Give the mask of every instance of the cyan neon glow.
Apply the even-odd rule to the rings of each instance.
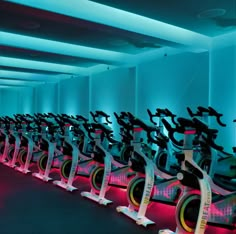
[[[9,78],[10,79],[18,79],[28,81],[26,80],[33,81],[40,81],[40,82],[44,81],[48,83],[49,82],[57,82],[58,80],[63,79],[69,78],[72,76],[70,75],[49,75],[37,74],[26,72],[9,71],[3,70],[1,71],[0,69],[0,79],[4,78],[5,79]]]
[[[19,86],[5,85],[0,85],[0,89],[12,89],[16,88],[17,89],[22,87],[23,86]]]
[[[232,32],[218,36],[213,38],[212,42],[212,46],[211,49],[214,49],[227,47],[231,45],[235,45],[236,47],[236,31],[235,31],[233,32]]]
[[[2,79],[1,77],[0,81],[0,85],[11,85],[15,86],[13,85],[18,86],[19,84],[19,86],[23,85],[24,86],[32,86],[41,84],[45,84],[45,82],[39,81],[34,81],[18,80]]]
[[[6,57],[0,56],[0,65],[5,66],[22,68],[35,69],[45,71],[49,71],[65,73],[70,73],[83,75],[87,74],[86,70],[87,69],[78,67],[59,64],[51,63],[36,61],[21,59]]]
[[[133,56],[123,53],[106,50],[82,46],[66,43],[55,41],[43,39],[27,36],[5,32],[0,32],[1,44],[6,46],[10,46],[35,50],[38,50],[40,47],[40,51],[48,52],[72,56],[99,60],[106,61],[112,64],[122,64],[128,61],[132,60]]]
[[[191,47],[208,49],[210,44],[210,38],[206,36],[178,27],[142,16],[97,3],[85,0],[59,0],[52,0],[48,1],[36,0],[33,1],[29,0],[10,0],[8,1],[23,4],[29,6],[46,10],[87,20],[94,22],[100,23],[142,34],[171,41]]]

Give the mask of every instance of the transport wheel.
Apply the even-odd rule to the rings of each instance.
[[[70,173],[72,164],[72,160],[70,159],[68,159],[64,161],[61,166],[61,170],[60,171],[63,178],[67,181],[69,178]]]
[[[185,199],[184,199],[180,201],[176,210],[177,210],[177,217],[176,215],[177,221],[185,232],[190,233],[194,233],[196,226],[198,218],[199,209],[200,205],[200,195],[198,194],[193,194],[186,196]]]
[[[46,169],[46,167],[48,159],[48,154],[45,153],[39,158],[38,163],[38,167],[40,171],[44,172]]]
[[[143,194],[145,183],[145,178],[143,177],[138,177],[134,179],[130,181],[130,182],[127,189],[127,197],[129,204],[133,206],[135,210],[138,210],[140,206]],[[153,191],[151,191],[151,195],[150,200],[153,194]],[[151,203],[149,199],[148,202],[147,200],[149,206]]]
[[[26,161],[27,155],[27,151],[25,149],[21,149],[18,155],[18,163],[19,161],[20,165],[24,165]]]
[[[8,161],[11,161],[13,159],[14,151],[14,147],[11,145],[10,145],[7,153],[7,157]]]
[[[98,193],[99,193],[101,189],[104,175],[104,167],[96,167],[92,172],[90,176],[90,182],[91,186],[97,194]],[[110,188],[110,186],[108,186],[106,191],[108,191]]]

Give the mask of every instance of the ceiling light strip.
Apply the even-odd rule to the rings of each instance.
[[[0,56],[0,65],[5,66],[21,68],[32,69],[40,70],[45,71],[51,71],[64,73],[79,74],[83,75],[87,74],[87,69],[85,68],[78,67],[74,66],[70,66],[61,64],[50,63],[44,62],[35,61],[22,59]]]
[[[46,52],[59,54],[72,56],[77,57],[81,57],[91,59],[106,61],[116,64],[121,64],[125,62],[125,61],[129,61],[133,56],[128,54],[123,53],[94,48],[82,46],[66,43],[55,41],[38,38],[27,36],[12,33],[4,32],[0,32],[0,44],[7,46],[9,46],[29,49],[33,50],[37,50]]]
[[[13,79],[23,80],[47,82],[56,82],[61,79],[71,78],[71,75],[67,75],[63,74],[59,75],[46,75],[30,73],[26,72],[10,71],[4,70],[0,70],[0,77],[8,78]]]

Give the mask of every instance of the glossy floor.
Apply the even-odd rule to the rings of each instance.
[[[126,195],[124,190],[112,188],[108,191],[107,196],[115,202],[107,207],[101,206],[80,196],[80,191],[89,191],[88,180],[86,179],[77,180],[75,184],[79,189],[72,193],[67,192],[49,182],[45,183],[29,175],[24,175],[14,170],[3,165],[0,165],[0,233],[3,234],[96,234],[104,233],[123,234],[157,234],[159,229],[168,228],[175,230],[175,220],[174,215],[175,207],[159,204],[152,205],[148,211],[148,217],[157,223],[146,228],[137,225],[131,220],[121,214],[117,213],[115,207],[119,205],[126,205]],[[205,234],[233,234],[234,232],[229,230],[212,227],[208,227]]]

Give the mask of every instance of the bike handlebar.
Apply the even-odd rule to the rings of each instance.
[[[100,116],[105,118],[106,120],[106,122],[111,124],[112,123],[109,119],[110,115],[109,115],[102,111],[97,111],[94,113],[90,111],[90,113],[95,123],[99,122],[98,121],[97,118]]]
[[[201,106],[198,106],[197,108],[197,112],[193,113],[193,111],[188,107],[187,106],[187,110],[190,116],[193,117],[202,117],[205,112],[208,116],[212,116],[216,117],[216,120],[220,126],[225,127],[226,125],[226,124],[222,122],[221,117],[224,115],[218,112],[214,109],[211,107],[206,108]]]

